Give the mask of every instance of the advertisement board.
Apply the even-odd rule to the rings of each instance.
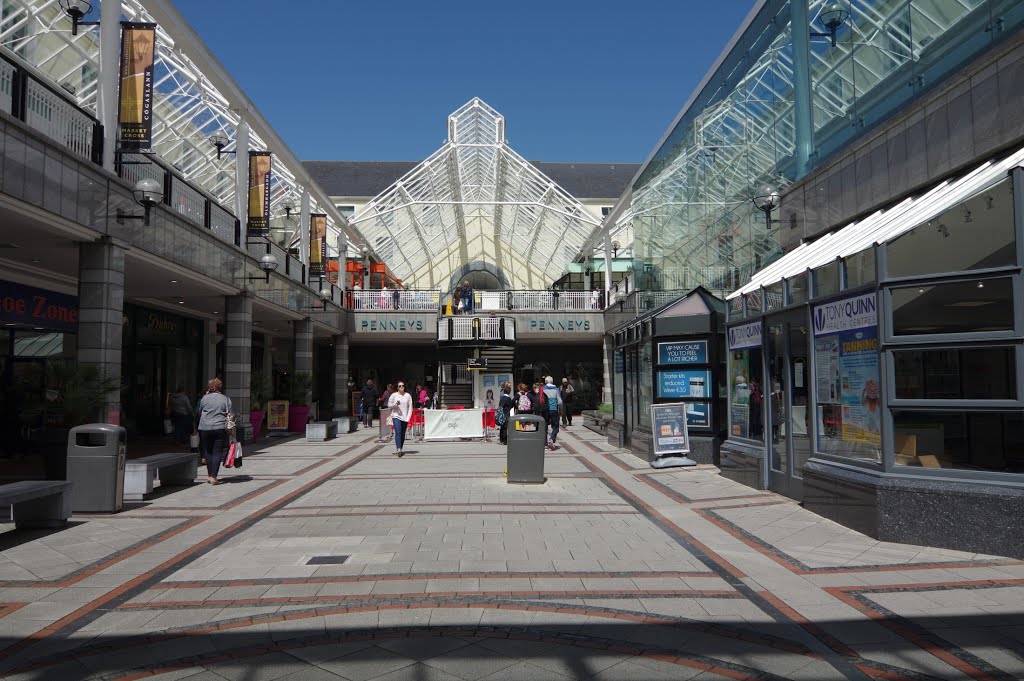
[[[273,400],[267,402],[267,425],[268,431],[283,430],[287,431],[289,418],[288,414],[289,410],[289,402],[285,400]]]
[[[711,403],[701,402],[699,403],[686,403],[686,419],[688,427],[692,428],[709,429],[712,427],[711,422]]]
[[[483,429],[483,409],[465,409],[463,410],[424,410],[424,439],[429,440],[468,438],[482,438],[484,434]]]
[[[149,151],[152,146],[154,70],[156,42],[156,24],[124,22],[122,26],[122,36],[120,62],[120,78],[118,116],[118,131],[119,149],[123,151]]]
[[[707,341],[696,341],[658,342],[658,364],[668,365],[708,364],[707,353]]]
[[[763,328],[761,320],[750,323],[731,327],[727,329],[728,349],[733,350],[748,348],[760,348],[762,344]]]
[[[658,456],[690,452],[686,411],[688,405],[684,403],[654,405],[650,406],[653,427],[654,443],[654,454]]]
[[[705,398],[710,397],[711,385],[711,370],[701,369],[699,370],[658,370],[657,375],[657,398]]]

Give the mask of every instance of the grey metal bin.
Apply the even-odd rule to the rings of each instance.
[[[507,483],[545,483],[544,466],[546,427],[544,419],[535,415],[524,414],[511,417],[507,430]]]
[[[122,509],[124,484],[126,445],[126,430],[122,427],[110,424],[95,423],[78,426],[70,430],[68,441],[68,480],[72,482],[72,512],[115,512]]]

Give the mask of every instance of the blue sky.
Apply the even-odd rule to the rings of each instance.
[[[386,2],[311,0],[271,3],[234,0],[174,0],[177,7],[300,159],[421,160],[445,141],[445,116],[476,95],[506,116],[506,136],[513,148],[526,158],[545,161],[640,162],[645,159],[753,5],[753,0],[564,0],[496,2],[492,0],[390,0]]]

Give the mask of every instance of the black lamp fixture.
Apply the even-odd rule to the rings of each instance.
[[[216,149],[218,161],[222,158],[222,155],[231,154],[237,154],[237,150],[225,151],[225,148],[230,141],[227,136],[222,133],[214,133],[209,139],[209,143]]]
[[[264,273],[264,277],[247,275],[247,281],[258,281],[262,280],[269,284],[270,278],[270,274],[278,268],[278,259],[271,252],[271,242],[265,239],[266,252],[258,261],[258,266]],[[257,244],[261,241],[246,241],[247,245]]]
[[[811,31],[809,36],[816,37],[825,37],[830,38],[832,47],[836,47],[837,43],[836,37],[838,29],[844,25],[850,17],[850,13],[844,4],[840,2],[832,2],[825,6],[818,15],[818,20],[825,28],[826,32],[821,32]]]
[[[82,18],[90,13],[93,9],[92,4],[86,0],[58,0],[59,5],[64,12],[72,19],[72,35],[77,35],[79,26],[97,26],[101,23],[98,21],[81,21]]]
[[[291,202],[284,202],[283,206],[286,216],[286,220],[291,220],[293,212],[296,210]]]
[[[150,227],[150,213],[152,208],[162,202],[164,197],[163,185],[158,181],[152,178],[144,178],[135,183],[132,193],[136,203],[143,207],[144,215],[130,215],[117,208],[116,219],[119,224],[124,224],[124,220],[143,220],[143,226]]]
[[[613,258],[618,256],[617,255],[617,251],[618,251],[620,247],[620,243],[616,240],[611,242],[612,252]]]
[[[320,288],[318,292],[318,297],[321,303],[313,305],[303,309],[323,310],[327,310],[327,303],[332,300],[332,292],[329,286],[324,287],[324,280],[321,276],[320,281]]]
[[[756,208],[765,213],[766,227],[770,231],[772,224],[782,223],[782,221],[771,219],[771,212],[780,205],[781,199],[779,192],[770,186],[764,186],[759,195],[753,198],[753,202]]]

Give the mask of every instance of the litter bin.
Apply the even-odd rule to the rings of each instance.
[[[122,427],[110,424],[95,423],[82,425],[71,429],[68,439],[68,480],[72,482],[72,512],[114,512],[122,509],[123,498],[126,446],[126,430]]]
[[[507,430],[507,483],[546,483],[544,475],[544,463],[546,428],[544,418],[535,415],[524,414],[511,417]]]

